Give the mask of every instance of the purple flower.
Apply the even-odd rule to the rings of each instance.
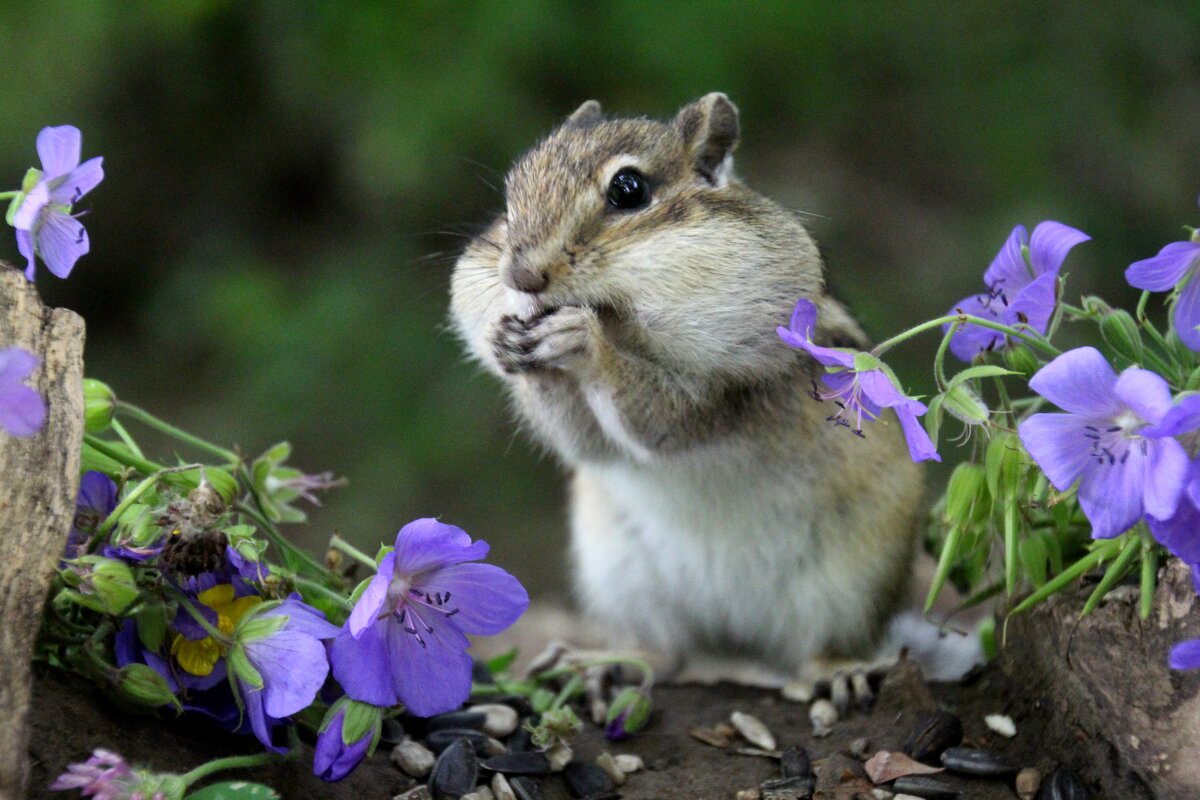
[[[1111,538],[1132,526],[1145,514],[1157,519],[1169,519],[1176,511],[1189,468],[1185,449],[1159,426],[1173,406],[1169,386],[1159,375],[1134,366],[1117,375],[1102,355],[1092,347],[1082,347],[1064,353],[1036,373],[1030,381],[1031,388],[1069,413],[1037,413],[1019,425],[1019,436],[1026,449],[1058,490],[1064,491],[1079,479],[1078,500],[1093,529],[1093,538]]]
[[[88,471],[82,476],[77,497],[76,510],[72,528],[69,534],[64,558],[71,559],[88,553],[88,545],[98,526],[117,506],[117,486],[106,474],[96,471]],[[113,557],[111,553],[105,552],[106,556]]]
[[[802,298],[797,302],[788,328],[780,327],[776,331],[784,342],[807,352],[831,370],[821,377],[829,392],[814,388],[813,397],[819,400],[833,400],[840,408],[828,419],[836,424],[848,427],[861,436],[863,419],[876,420],[885,408],[893,408],[898,418],[913,461],[941,460],[930,438],[917,419],[928,410],[924,404],[902,393],[882,363],[872,355],[841,348],[822,347],[812,341],[816,326],[817,310],[809,300]]]
[[[465,563],[485,558],[490,547],[483,541],[473,542],[464,530],[427,518],[407,524],[397,535],[394,552],[386,555],[352,612],[343,631],[335,641],[331,653],[334,676],[352,699],[384,707],[402,703],[415,715],[430,716],[456,708],[470,695],[472,665],[465,634],[496,634],[513,624],[528,606],[528,595],[519,582],[504,570],[488,564]]]
[[[264,745],[281,753],[287,749],[273,746],[270,728],[278,721],[307,708],[313,701],[329,673],[329,665],[323,640],[338,636],[339,628],[327,622],[322,613],[308,606],[294,594],[279,605],[245,618],[233,635],[235,643],[229,655],[229,661],[251,729]]]
[[[22,384],[38,365],[38,358],[28,351],[18,347],[0,348],[0,425],[14,437],[29,437],[40,429],[45,419],[46,409],[43,399],[35,390]]]
[[[1170,652],[1168,661],[1171,668],[1176,669],[1195,669],[1200,668],[1200,638],[1181,642],[1173,646]]]
[[[90,250],[86,231],[76,217],[71,214],[72,206],[103,179],[102,158],[97,156],[80,165],[81,133],[77,128],[68,125],[43,128],[37,139],[37,147],[43,168],[36,184],[27,191],[12,219],[16,232],[19,251],[27,260],[26,278],[32,281],[35,276],[35,253],[41,256],[47,268],[58,277],[66,278],[79,258]]]
[[[1090,239],[1085,233],[1058,222],[1046,221],[1036,226],[1031,238],[1023,225],[1016,226],[984,275],[986,293],[968,297],[956,304],[951,313],[962,312],[1012,326],[1025,325],[1041,334],[1045,333],[1056,304],[1058,272],[1069,251],[1076,245]],[[954,333],[949,346],[951,351],[962,360],[970,362],[976,355],[1004,346],[1006,337],[1003,333],[976,325],[965,325]]]
[[[1191,349],[1200,351],[1200,280],[1194,279],[1200,264],[1200,241],[1173,242],[1162,248],[1155,257],[1135,262],[1125,272],[1126,280],[1133,286],[1144,290],[1160,292],[1170,290],[1178,285],[1183,284],[1174,306],[1173,323],[1175,330],[1181,341]]]
[[[381,727],[381,709],[345,699],[330,709],[319,732],[314,753],[313,771],[316,776],[328,782],[339,781],[355,769],[371,750],[378,737]],[[355,716],[351,722],[346,721],[349,714]]]
[[[57,778],[48,788],[53,791],[79,789],[83,797],[92,797],[96,800],[180,800],[187,786],[180,776],[166,773],[153,773],[143,770],[131,770],[122,757],[113,752],[97,748],[87,762],[68,765],[68,771]]]

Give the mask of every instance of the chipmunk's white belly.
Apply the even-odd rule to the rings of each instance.
[[[580,466],[575,479],[573,502],[573,548],[580,594],[588,611],[646,645],[682,655],[699,648],[746,654],[794,669],[812,655],[857,639],[872,623],[869,588],[856,585],[861,571],[839,544],[837,533],[813,514],[824,506],[814,488],[822,476],[807,473],[803,465],[766,465],[749,454],[711,452],[645,466],[618,465]]]

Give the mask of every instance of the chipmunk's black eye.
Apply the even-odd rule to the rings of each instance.
[[[607,191],[607,200],[615,209],[630,210],[638,208],[646,204],[650,198],[650,189],[646,178],[637,170],[630,168],[622,168],[612,179]]]

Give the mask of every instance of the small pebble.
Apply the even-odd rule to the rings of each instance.
[[[892,800],[923,800],[923,798],[918,797],[914,795],[906,794],[897,794],[893,795],[889,794]]]
[[[954,747],[945,749],[940,758],[947,769],[961,774],[984,777],[1001,777],[1016,773],[1018,769],[1015,765],[997,753],[986,750],[961,747]]]
[[[543,800],[543,794],[538,783],[534,778],[523,776],[519,776],[511,778],[509,782],[518,800]]]
[[[739,790],[736,795],[736,800],[761,800],[761,791],[757,788],[752,788],[750,789]]]
[[[794,746],[781,751],[780,766],[782,777],[812,777],[812,772],[811,762],[807,751],[800,747]]]
[[[872,797],[876,800],[895,800],[893,793],[888,790],[880,788],[876,788],[872,790]]]
[[[606,751],[600,753],[596,758],[595,762],[609,777],[615,785],[620,786],[624,784],[626,780],[626,772],[620,765],[619,761]]]
[[[906,741],[901,751],[918,761],[935,764],[941,753],[947,748],[959,745],[963,738],[963,730],[961,720],[949,712],[938,710],[919,719]]]
[[[439,756],[430,774],[429,781],[430,793],[436,796],[449,795],[453,797],[460,797],[473,789],[478,779],[478,761],[471,745],[466,739],[459,739],[446,748]]]
[[[961,794],[957,788],[941,780],[924,776],[912,775],[896,779],[892,786],[898,794],[911,793],[927,800],[953,800]]]
[[[575,761],[567,764],[562,771],[563,778],[573,796],[577,798],[583,798],[601,794],[611,791],[615,784],[603,768],[591,763]]]
[[[994,732],[1006,738],[1013,738],[1016,734],[1016,727],[1010,716],[998,714],[986,715],[984,721],[988,728]]]
[[[849,744],[849,750],[851,754],[860,759],[864,760],[871,755],[870,748],[870,741],[865,737],[861,737],[853,740]]]
[[[545,755],[549,762],[552,770],[556,772],[560,771],[573,759],[573,753],[570,747],[564,743],[559,742],[546,751]]]
[[[1027,767],[1019,771],[1015,780],[1015,788],[1020,800],[1033,800],[1041,784],[1042,776],[1039,770],[1033,767]]]
[[[510,775],[518,775],[541,776],[550,774],[552,770],[549,758],[543,753],[534,751],[514,753],[494,756],[483,761],[482,765],[485,769]]]
[[[518,726],[519,716],[515,709],[507,705],[497,703],[495,704],[482,704],[469,708],[470,712],[485,715],[481,727],[484,733],[497,738],[503,738],[513,733]]]
[[[390,755],[392,761],[405,773],[415,778],[423,778],[430,774],[437,757],[427,748],[415,741],[409,740],[396,745]]]
[[[484,800],[484,797],[477,791],[473,791],[466,794],[462,795],[461,800]],[[489,793],[490,796],[490,790]]]
[[[428,787],[424,785],[420,785],[410,790],[394,796],[392,800],[433,800],[432,796]]]
[[[1060,766],[1053,771],[1043,782],[1036,796],[1037,800],[1090,800],[1090,794],[1080,779],[1070,770]]]
[[[486,783],[485,783],[475,787],[474,794],[478,795],[479,800],[495,800],[494,794]]]
[[[780,691],[783,698],[789,701],[799,703],[810,703],[815,696],[814,687],[812,683],[805,681],[794,681],[785,684]]]
[[[496,773],[492,778],[490,782],[490,788],[496,800],[516,800],[516,797],[506,777],[500,773]]]
[[[637,772],[645,768],[644,760],[640,756],[633,754],[617,754],[613,759],[617,768],[624,774],[629,774]]]
[[[826,736],[831,732],[839,717],[836,708],[828,699],[817,699],[811,705],[809,711],[809,717],[813,727],[813,735],[818,738]]]

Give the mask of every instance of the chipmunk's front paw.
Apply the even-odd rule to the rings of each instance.
[[[527,320],[509,315],[501,318],[492,336],[493,353],[502,370],[510,374],[550,369],[574,369],[588,363],[598,350],[601,340],[599,319],[592,309],[578,307],[562,307]]]

